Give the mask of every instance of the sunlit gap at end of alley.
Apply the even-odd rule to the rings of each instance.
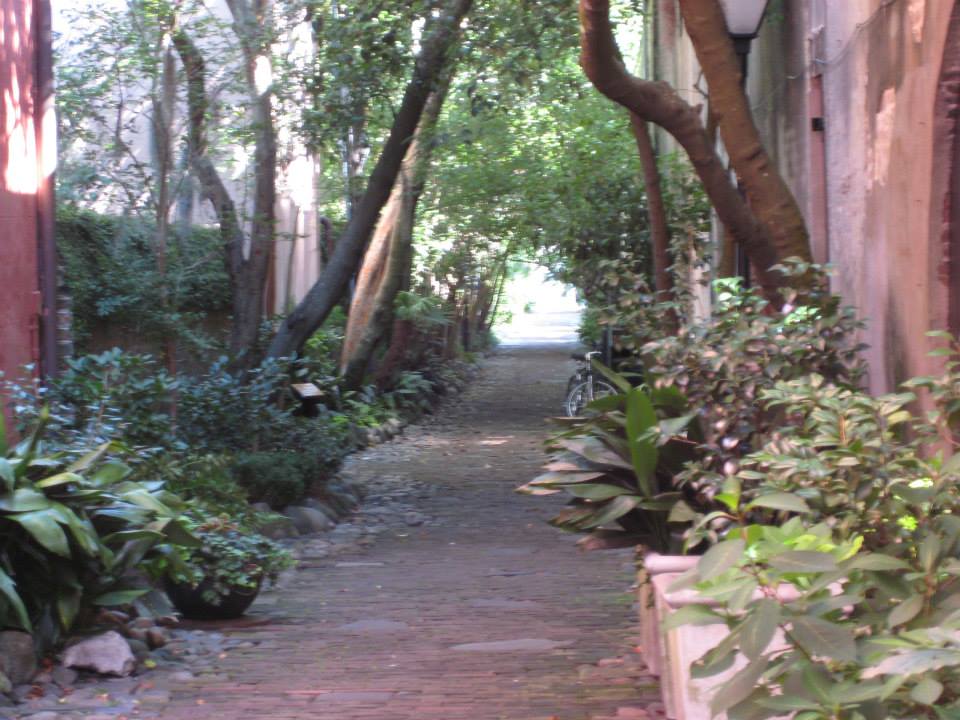
[[[581,312],[574,288],[550,279],[546,270],[538,268],[525,277],[513,278],[508,289],[507,308],[510,314],[493,329],[501,345],[509,346],[550,343],[573,344],[578,341],[577,329],[579,325]]]

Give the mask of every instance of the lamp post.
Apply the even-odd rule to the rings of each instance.
[[[748,56],[752,41],[758,34],[768,5],[770,0],[720,0],[726,23],[728,33],[733,42],[735,51],[740,61],[741,77],[741,86],[746,92],[746,86],[748,67]],[[743,249],[737,244],[735,254],[738,275],[743,278],[744,286],[750,287],[750,272],[749,261]]]
[[[770,0],[720,0],[727,26],[728,33],[733,41],[736,52],[741,61],[742,83],[746,83],[747,65],[747,55],[749,54],[751,41],[757,36]]]

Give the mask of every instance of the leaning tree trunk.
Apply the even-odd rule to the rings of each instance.
[[[358,387],[361,383],[374,350],[390,322],[393,302],[402,285],[403,255],[412,238],[413,202],[409,178],[405,169],[401,171],[391,197],[375,231],[358,276],[349,311],[341,356],[341,373],[348,387]]]
[[[341,372],[348,386],[355,387],[360,385],[374,351],[392,324],[394,304],[409,269],[408,257],[412,252],[413,227],[417,204],[422,194],[433,147],[432,134],[441,111],[453,74],[448,71],[428,100],[414,138],[408,150],[385,210],[378,223],[359,272],[348,316],[341,358]]]
[[[679,0],[686,30],[690,37],[709,90],[710,106],[732,166],[747,196],[751,209],[765,228],[781,260],[795,255],[808,262],[812,260],[806,224],[795,198],[764,147],[755,124],[746,94],[743,89],[740,64],[726,28],[723,11],[718,0]]]
[[[720,220],[746,251],[756,268],[761,285],[769,292],[775,291],[782,283],[782,276],[772,268],[787,257],[797,254],[795,246],[783,247],[774,243],[775,238],[753,212],[732,182],[700,118],[698,110],[686,102],[666,83],[643,80],[632,75],[625,68],[613,34],[609,16],[609,0],[580,0],[581,36],[581,64],[587,76],[599,91],[643,119],[662,127],[674,137],[687,154]]]
[[[431,22],[413,73],[383,149],[373,170],[365,192],[341,237],[329,262],[318,280],[300,303],[280,326],[269,347],[268,354],[273,357],[288,356],[298,351],[310,336],[324,321],[346,291],[351,278],[361,263],[365,247],[376,225],[379,216],[391,193],[408,146],[416,130],[430,93],[448,61],[448,52],[457,38],[462,20],[472,6],[472,0],[450,0],[440,16]]]

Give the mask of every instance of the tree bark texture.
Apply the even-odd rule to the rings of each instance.
[[[609,16],[609,0],[580,0],[581,38],[581,64],[587,76],[601,93],[625,107],[640,118],[662,127],[674,137],[687,154],[720,220],[745,249],[756,267],[760,284],[770,292],[781,284],[780,274],[770,269],[782,260],[765,227],[759,222],[733,183],[701,121],[698,109],[688,104],[667,83],[643,80],[632,75],[626,70],[613,34]]]
[[[670,255],[670,234],[662,192],[660,175],[656,157],[647,122],[634,113],[630,112],[631,123],[637,145],[643,171],[648,213],[651,233],[655,288],[659,301],[672,301],[673,281],[669,269],[672,263]]]
[[[404,276],[409,273],[416,207],[422,194],[433,147],[432,135],[452,79],[452,72],[447,72],[429,98],[414,137],[408,149],[385,209],[378,222],[359,271],[348,315],[341,358],[341,372],[350,387],[359,387],[375,350],[392,323],[395,300],[404,283]]]
[[[226,250],[227,268],[231,283],[233,316],[229,346],[235,356],[244,356],[242,364],[251,364],[255,359],[258,334],[263,317],[263,298],[274,240],[275,224],[277,145],[272,115],[272,88],[257,88],[256,74],[257,63],[269,58],[269,16],[273,0],[227,0],[243,53],[246,80],[250,101],[251,127],[255,130],[253,212],[249,236],[245,233],[235,203],[208,154],[207,116],[209,104],[205,83],[205,65],[201,52],[182,29],[174,32],[174,42],[185,70],[188,86],[188,96],[190,164],[205,198],[211,202],[218,218],[221,236]]]
[[[719,0],[679,0],[684,22],[709,89],[711,111],[716,120],[723,143],[752,210],[765,229],[780,259],[795,256],[812,263],[808,232],[805,221],[795,198],[764,147],[755,124],[746,94],[743,89],[740,63],[726,29],[724,14]]]
[[[366,245],[392,190],[408,147],[419,123],[429,95],[447,62],[448,52],[458,35],[461,23],[471,6],[473,0],[450,0],[439,18],[428,23],[427,33],[410,82],[407,87],[387,140],[373,170],[365,192],[320,277],[301,302],[280,326],[269,347],[268,354],[273,357],[289,356],[298,351],[310,336],[324,321],[343,295],[353,274],[361,263]]]

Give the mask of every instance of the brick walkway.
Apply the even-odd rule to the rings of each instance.
[[[582,555],[572,546],[575,539],[543,523],[558,504],[553,498],[526,498],[511,492],[516,485],[533,475],[542,461],[543,417],[557,413],[570,364],[563,349],[525,348],[499,352],[457,405],[448,407],[435,422],[352,461],[353,475],[401,474],[435,485],[438,492],[421,506],[436,522],[383,535],[373,547],[348,558],[305,560],[292,585],[254,609],[253,620],[228,632],[256,644],[219,659],[216,675],[179,685],[159,716],[165,720],[287,718],[333,720],[575,720],[614,717],[658,717],[657,691],[630,647],[636,643],[629,552]]]

